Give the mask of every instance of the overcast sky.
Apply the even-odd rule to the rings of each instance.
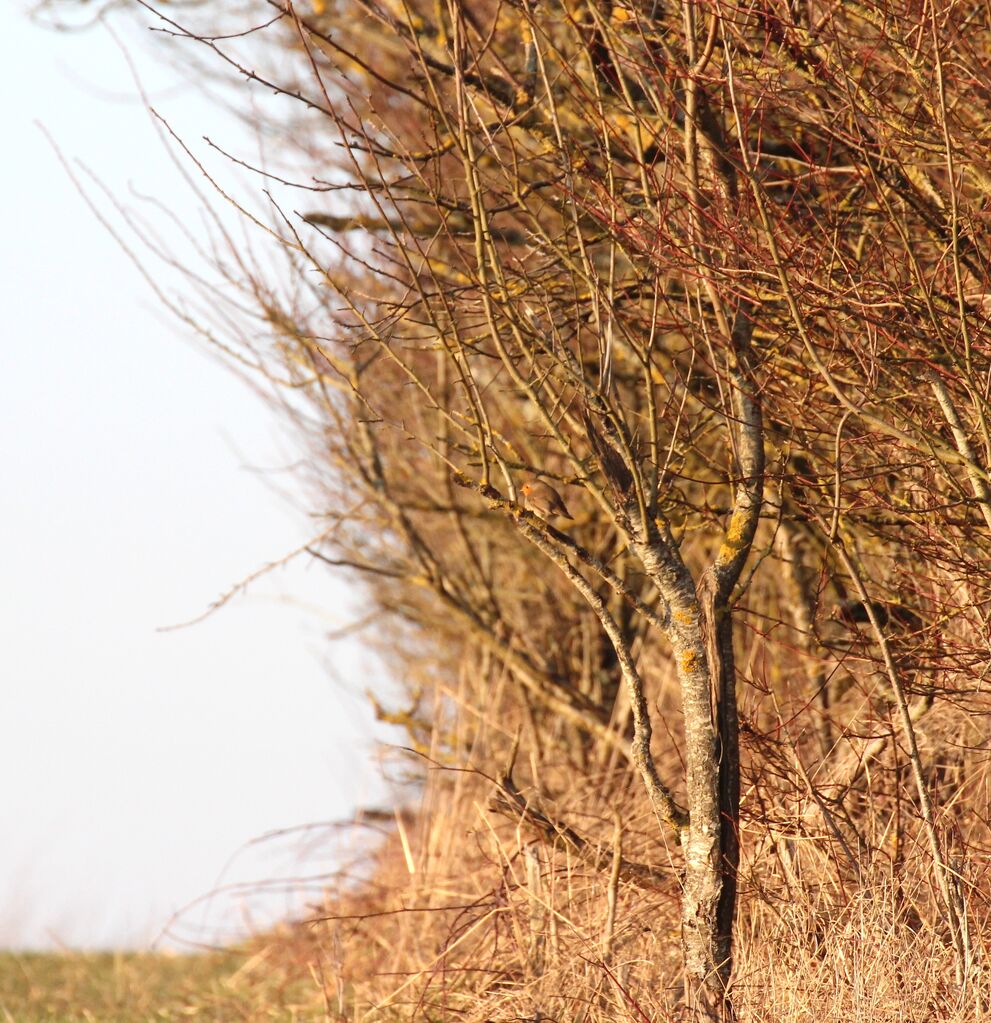
[[[300,454],[263,402],[223,366],[205,355],[159,307],[145,282],[84,205],[38,125],[44,126],[67,158],[82,160],[125,202],[138,193],[155,196],[196,229],[197,215],[135,94],[130,72],[116,42],[103,30],[62,36],[30,24],[18,2],[0,4],[0,69],[5,97],[2,258],[0,560],[0,775],[0,945],[14,947],[141,945],[154,938],[173,911],[221,883],[326,870],[334,861],[334,846],[320,830],[245,849],[245,843],[271,830],[337,819],[386,797],[372,765],[373,729],[362,690],[383,684],[381,668],[355,645],[328,643],[324,634],[357,616],[347,589],[304,560],[278,571],[195,628],[161,633],[158,628],[193,617],[240,578],[286,553],[316,531],[286,469]],[[130,41],[153,102],[191,139],[207,133],[234,150],[243,139],[237,124],[152,60]],[[217,938],[220,924],[237,926],[251,907],[235,893],[184,917],[184,935]],[[267,899],[258,925],[299,899]]]

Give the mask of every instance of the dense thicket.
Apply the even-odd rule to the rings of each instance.
[[[331,897],[313,952],[358,1015],[538,1019],[662,1018],[676,1003],[687,1013],[941,1019],[983,1012],[988,833],[987,712],[991,530],[991,349],[988,344],[991,69],[991,15],[986,5],[807,2],[460,2],[324,0],[307,8],[270,4],[271,24],[235,39],[261,20],[168,26],[258,88],[295,102],[292,125],[279,105],[280,137],[310,174],[298,213],[278,209],[264,237],[286,257],[292,289],[274,286],[240,256],[222,263],[240,293],[222,339],[285,389],[287,407],[311,436],[326,528],[309,554],[364,578],[374,634],[409,688],[408,706],[384,708],[431,765],[421,807],[382,848],[374,885]],[[556,489],[573,518],[551,515],[521,489],[538,476]]]

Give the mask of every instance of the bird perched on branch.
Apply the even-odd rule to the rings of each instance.
[[[923,621],[915,611],[901,604],[887,601],[871,601],[871,608],[880,627],[884,628],[890,625],[894,628],[910,632],[920,632],[923,627]],[[866,605],[858,599],[841,599],[834,608],[831,617],[849,626],[864,624],[870,621],[870,615]]]
[[[523,496],[526,507],[546,519],[554,517],[569,519],[574,519],[559,493],[552,486],[541,480],[535,479],[523,483],[520,489]]]

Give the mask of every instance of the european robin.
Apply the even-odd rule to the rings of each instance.
[[[574,519],[559,493],[550,485],[540,480],[531,480],[523,483],[520,489],[523,496],[526,507],[546,519],[557,516],[568,519]]]

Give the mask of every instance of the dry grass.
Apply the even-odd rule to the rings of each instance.
[[[322,1020],[385,1023],[389,1021],[599,1023],[674,1020],[679,981],[679,849],[661,837],[637,779],[626,765],[603,766],[592,746],[568,759],[518,757],[514,780],[536,808],[583,836],[586,850],[497,808],[499,761],[479,734],[470,755],[486,772],[441,768],[442,761],[459,766],[454,750],[443,751],[437,728],[433,737],[434,762],[418,792],[418,803],[399,814],[377,845],[356,845],[351,866],[310,919],[223,953],[199,956],[13,956],[0,957],[0,1022],[41,1023],[134,1023],[145,1020]],[[952,951],[933,892],[929,861],[911,818],[905,819],[898,842],[885,842],[854,866],[844,860],[824,829],[786,819],[783,798],[771,819],[746,816],[734,1001],[742,1023],[972,1023],[986,1018],[991,991],[987,969],[976,967],[965,999],[958,999]],[[988,881],[977,844],[957,864],[974,947],[987,963]],[[638,864],[653,868],[647,880],[630,868]],[[874,779],[880,806],[880,767]]]
[[[754,1020],[832,1023],[919,1023],[926,1021],[974,1020],[987,1018],[980,1004],[987,1004],[988,988],[986,974],[961,1006],[955,992],[953,959],[947,935],[941,935],[938,928],[912,921],[894,887],[882,882],[852,891],[846,903],[837,905],[829,915],[813,911],[808,904],[794,903],[772,918],[765,906],[752,901],[745,907],[738,970],[738,1002],[745,1018]]]
[[[420,814],[407,816],[375,854],[374,884],[328,898],[322,919],[298,928],[296,943],[329,980],[327,998],[353,1020],[519,1021],[540,1018],[565,1023],[674,1019],[680,960],[678,910],[678,849],[658,843],[656,826],[636,785],[620,770],[612,777],[585,778],[562,771],[543,779],[555,792],[553,811],[602,848],[599,863],[580,857],[565,840],[537,839],[533,829],[491,811],[492,785],[474,776],[436,772],[425,786]],[[862,866],[858,882],[829,864],[820,842],[792,857],[790,877],[755,825],[742,874],[735,1003],[742,1021],[817,1023],[914,1023],[984,1019],[991,992],[986,974],[976,968],[964,1003],[958,1003],[952,950],[936,909],[925,856],[917,850],[895,870],[885,856]],[[623,859],[652,863],[662,880],[649,890],[621,878],[610,895],[615,828],[613,809],[620,813]],[[969,918],[975,946],[984,945],[987,885],[982,880],[969,892]]]
[[[615,923],[609,930],[609,870],[596,871],[570,854],[565,844],[527,843],[526,834],[487,812],[479,788],[460,785],[456,816],[405,817],[404,825],[376,851],[373,883],[327,900],[323,918],[268,936],[246,948],[202,955],[134,954],[0,955],[0,1018],[10,1023],[127,1023],[197,1019],[216,1021],[313,1020],[554,1021],[558,1023],[642,1022],[671,1020],[678,976],[677,877],[654,892],[621,881],[617,887]],[[911,900],[887,879],[879,878],[842,894],[772,899],[748,887],[740,920],[736,1004],[741,1020],[762,1023],[962,1023],[987,1018],[979,1003],[991,994],[985,975],[964,1005],[955,1003],[952,955],[945,935],[907,910]],[[633,828],[623,854],[633,855],[641,837]]]

